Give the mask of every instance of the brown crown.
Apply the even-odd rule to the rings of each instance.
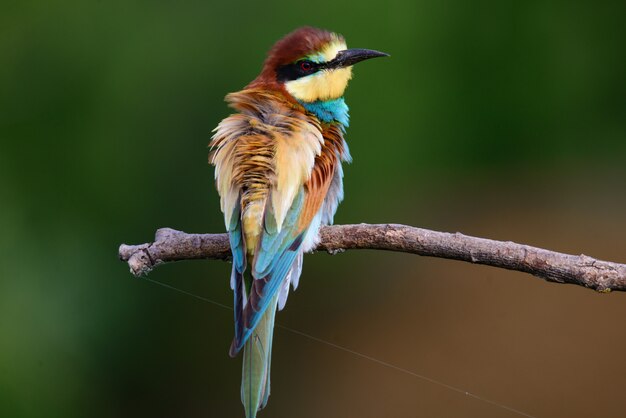
[[[276,74],[276,69],[284,65],[294,62],[300,58],[309,54],[319,51],[324,45],[337,38],[342,39],[340,36],[326,30],[310,27],[302,27],[288,34],[274,44],[270,50],[259,75],[248,87],[254,87],[262,85],[269,87],[277,87]]]

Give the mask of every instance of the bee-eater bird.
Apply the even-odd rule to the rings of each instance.
[[[211,143],[210,162],[215,165],[215,179],[232,251],[233,263],[230,284],[234,292],[235,335],[229,351],[232,357],[244,348],[241,396],[247,418],[251,418],[266,405],[270,391],[270,364],[275,311],[284,307],[290,286],[297,287],[302,268],[303,253],[313,249],[319,241],[318,232],[321,225],[331,224],[338,205],[343,198],[343,173],[341,163],[350,161],[351,157],[343,135],[348,124],[348,108],[342,96],[352,75],[352,65],[364,60],[388,55],[381,52],[364,49],[348,49],[342,35],[305,26],[285,36],[272,47],[259,75],[241,91],[228,94],[225,101],[237,112],[227,117],[215,128]]]

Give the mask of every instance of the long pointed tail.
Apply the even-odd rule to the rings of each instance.
[[[270,393],[270,376],[271,354],[274,324],[278,294],[272,301],[250,337],[244,347],[242,378],[241,392],[241,396],[247,418],[255,418],[257,411],[265,407]]]

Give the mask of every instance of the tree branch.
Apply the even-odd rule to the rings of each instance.
[[[598,260],[585,255],[570,255],[506,241],[498,241],[468,236],[458,233],[446,233],[397,224],[324,226],[320,231],[321,241],[316,250],[335,254],[348,249],[369,249],[393,251],[458,260],[529,273],[551,282],[575,284],[603,292],[614,290],[626,292],[626,265]],[[149,273],[155,266],[167,262],[194,259],[207,259],[230,260],[230,248],[227,234],[189,234],[167,228],[157,230],[154,242],[138,245],[120,245],[119,256],[122,261],[128,262],[132,274],[137,276]]]

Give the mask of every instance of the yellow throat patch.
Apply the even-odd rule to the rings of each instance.
[[[314,74],[284,83],[286,88],[292,96],[298,100],[306,102],[312,102],[320,100],[333,100],[342,97],[348,83],[352,76],[352,67],[350,67],[327,70],[322,70]],[[345,42],[337,38],[325,46],[320,53],[310,59],[317,61],[328,62],[335,58],[338,52],[347,49]]]

